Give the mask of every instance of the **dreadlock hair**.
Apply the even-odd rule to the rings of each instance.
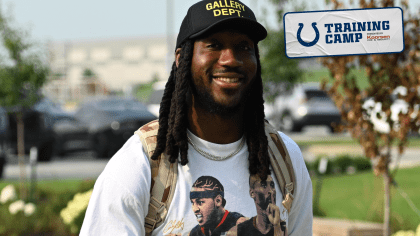
[[[187,94],[190,90],[192,85],[191,69],[194,41],[189,39],[182,43],[178,67],[173,63],[171,73],[165,88],[160,106],[159,115],[159,128],[157,136],[157,145],[151,159],[158,160],[162,153],[166,153],[169,157],[169,162],[174,163],[178,158],[180,154],[181,165],[185,165],[189,162],[187,157],[188,149],[187,135],[188,121],[188,117]],[[247,105],[245,106],[244,123],[245,130],[244,134],[247,142],[249,153],[249,171],[251,175],[258,174],[261,180],[265,180],[270,173],[269,166],[268,143],[264,128],[264,111],[263,88],[261,76],[261,68],[257,44],[255,44],[255,50],[257,61],[257,72],[256,77],[251,87],[248,98],[246,99]]]

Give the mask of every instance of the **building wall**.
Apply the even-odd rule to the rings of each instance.
[[[49,63],[54,74],[61,74],[58,79],[47,84],[46,91],[53,91],[61,90],[65,94],[53,95],[54,96],[60,96],[60,99],[65,100],[74,98],[77,88],[84,84],[83,72],[87,67],[94,72],[99,83],[103,84],[107,91],[123,91],[138,84],[146,83],[152,80],[156,74],[160,80],[166,80],[169,74],[168,67],[168,62],[172,63],[174,58],[173,53],[168,54],[166,37],[144,37],[142,38],[133,38],[101,40],[58,42],[50,43],[49,48],[51,58]]]

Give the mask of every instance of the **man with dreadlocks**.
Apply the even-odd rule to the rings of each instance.
[[[256,19],[251,9],[238,0],[222,0],[216,1],[202,0],[190,7],[181,25],[176,44],[175,59],[161,102],[157,135],[153,139],[156,144],[152,154],[147,151],[150,145],[144,145],[139,135],[133,135],[127,142],[111,159],[97,180],[88,206],[80,235],[164,235],[188,235],[197,224],[197,217],[191,209],[190,194],[194,180],[202,176],[211,176],[224,182],[224,198],[229,199],[225,208],[249,218],[257,215],[254,200],[249,197],[249,175],[258,175],[264,182],[273,170],[268,151],[269,142],[265,132],[263,89],[259,56],[258,43],[267,36],[267,31]],[[312,185],[298,145],[280,131],[278,135],[283,143],[292,163],[291,171],[295,175],[293,196],[279,192],[276,196],[277,209],[271,213],[276,217],[283,212],[281,221],[285,223],[290,236],[305,236],[312,235]],[[150,194],[151,186],[156,186],[154,166],[158,165],[162,166],[164,161],[175,167],[177,174],[175,183],[167,188],[161,188],[163,192],[162,204],[157,206],[149,203],[156,202],[156,198]],[[152,221],[145,216],[151,211],[159,212],[162,217]],[[294,198],[293,205],[282,204],[283,199]],[[276,189],[280,189],[277,179],[273,179]],[[168,197],[172,200],[169,206],[164,203]],[[144,226],[155,228],[151,234]],[[142,130],[154,130],[146,125]],[[167,191],[175,184],[174,192]],[[211,231],[205,231],[205,235],[211,235]]]

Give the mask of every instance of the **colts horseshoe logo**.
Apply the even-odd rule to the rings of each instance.
[[[304,26],[304,24],[303,23],[299,23],[299,28],[297,32],[297,36],[298,42],[302,45],[306,47],[310,47],[314,45],[318,42],[319,38],[319,32],[316,26],[316,22],[313,22],[312,25],[313,29],[314,29],[316,34],[315,39],[311,42],[306,42],[302,40],[301,36],[301,32]]]

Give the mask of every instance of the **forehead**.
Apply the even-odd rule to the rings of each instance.
[[[268,183],[269,182],[273,182],[273,180],[271,176],[269,175],[268,174],[266,181],[260,181],[262,180],[258,181],[256,181],[260,183],[264,182]]]
[[[199,192],[208,190],[212,190],[212,189],[204,187],[192,187],[191,190],[191,192]]]
[[[266,181],[261,181],[261,179],[257,176],[259,175],[254,175],[252,176],[251,176],[250,180],[250,184],[252,185],[256,184],[261,185],[262,182],[268,183],[269,182],[273,182],[273,178],[269,175],[267,177]]]

